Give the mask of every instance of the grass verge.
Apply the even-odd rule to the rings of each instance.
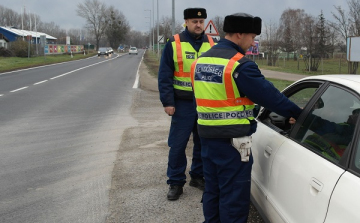
[[[73,54],[73,56],[65,54],[61,55],[50,55],[34,57],[27,58],[13,57],[0,57],[0,73],[10,71],[27,68],[45,65],[57,63],[83,59],[97,55],[96,53],[85,54]]]

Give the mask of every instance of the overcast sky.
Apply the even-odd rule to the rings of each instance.
[[[183,24],[183,9],[190,7],[201,7],[206,8],[208,16],[206,23],[211,19],[217,16],[223,17],[229,14],[240,12],[245,12],[263,18],[263,23],[274,22],[278,22],[283,11],[287,9],[304,9],[306,13],[317,17],[323,11],[326,20],[333,20],[332,12],[336,12],[334,6],[340,6],[348,12],[347,0],[250,0],[246,1],[242,0],[174,0],[175,4],[175,20]],[[76,28],[75,29],[84,27],[85,23],[84,19],[76,15],[77,5],[86,1],[84,0],[63,0],[59,1],[39,0],[1,0],[0,5],[13,10],[19,13],[21,12],[21,8],[25,6],[26,10],[39,15],[43,22],[53,22],[64,29]],[[160,21],[162,17],[172,17],[172,4],[173,0],[100,0],[108,6],[112,5],[124,14],[133,30],[142,31],[147,32],[151,26],[149,17],[151,13],[151,19],[155,18],[155,23],[158,17]],[[156,9],[158,4],[159,10]],[[223,27],[215,27],[220,29]]]

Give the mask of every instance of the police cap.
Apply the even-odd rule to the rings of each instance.
[[[201,18],[206,19],[207,17],[206,9],[202,8],[188,8],[184,10],[184,19],[199,18]]]
[[[225,17],[223,28],[223,31],[227,33],[254,33],[258,35],[260,35],[261,31],[261,25],[262,21],[261,18],[252,16],[252,15],[245,13],[238,13],[230,15],[229,15]]]

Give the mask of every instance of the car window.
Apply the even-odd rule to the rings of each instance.
[[[360,100],[352,94],[343,89],[333,86],[329,86],[317,100],[307,114],[299,129],[293,137],[297,141],[306,147],[318,154],[335,163],[339,163],[340,160],[353,138],[355,126],[360,108]]]
[[[316,92],[318,88],[316,87],[308,87],[310,88],[305,88],[300,90],[293,94],[294,95],[289,96],[289,99],[301,108],[304,108],[309,101],[315,93]]]
[[[306,84],[301,84],[285,91],[284,94],[293,102],[301,108],[304,108],[309,102],[313,96],[317,91],[322,83],[304,83]],[[265,124],[270,126],[271,128],[286,131],[290,130],[291,126],[285,118],[273,112],[265,110],[262,113],[258,118],[260,120]]]

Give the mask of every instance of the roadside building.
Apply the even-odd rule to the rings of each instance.
[[[8,49],[8,44],[9,40],[2,34],[0,32],[0,48],[3,47],[7,49]]]
[[[0,35],[3,35],[10,43],[17,40],[17,39],[22,38],[25,40],[28,40],[28,38],[31,38],[31,43],[36,44],[40,44],[41,42],[41,36],[45,36],[46,38],[46,43],[44,44],[52,44],[56,43],[57,38],[56,38],[45,33],[32,31],[18,29],[14,27],[10,27],[0,26]]]

